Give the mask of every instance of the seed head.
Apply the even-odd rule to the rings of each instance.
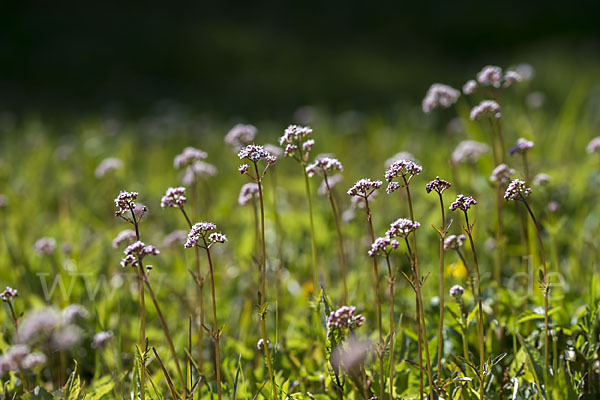
[[[155,247],[151,245],[147,245],[143,242],[137,241],[128,246],[124,251],[125,256],[122,260],[120,264],[123,267],[130,265],[135,268],[139,267],[138,266],[138,260],[141,261],[145,256],[150,255],[157,255],[161,252]]]
[[[174,168],[178,169],[192,165],[196,162],[201,161],[207,158],[207,153],[199,149],[191,147],[186,147],[181,154],[177,155],[174,159]]]
[[[491,86],[497,88],[501,86],[503,76],[502,75],[502,71],[501,67],[488,65],[488,66],[483,67],[481,71],[477,75],[477,80],[481,85],[486,86]]]
[[[470,119],[474,121],[486,116],[493,118],[500,119],[501,117],[501,109],[499,105],[496,101],[490,100],[482,100],[480,104],[472,108],[470,115]]]
[[[441,194],[447,189],[451,187],[451,183],[442,179],[440,179],[438,175],[434,180],[430,181],[426,186],[426,192],[429,193],[432,191],[434,191],[440,194]]]
[[[499,183],[503,185],[507,183],[515,172],[512,168],[508,167],[506,164],[502,163],[495,168],[492,172],[490,177],[490,181]]]
[[[531,188],[527,187],[524,181],[517,179],[513,179],[509,184],[504,195],[504,199],[507,201],[511,200],[515,201],[520,200],[524,200],[532,192]]]
[[[465,290],[464,289],[463,287],[459,285],[454,285],[456,286],[451,287],[449,291],[451,297],[457,298],[462,296],[463,295]]]
[[[368,178],[363,178],[358,181],[347,191],[348,195],[355,197],[367,198],[372,195],[374,191],[380,188],[382,184],[382,181],[372,181]]]
[[[509,150],[509,155],[513,156],[517,154],[525,154],[526,152],[534,147],[534,142],[527,140],[523,138],[519,138],[516,142]]]
[[[187,199],[185,196],[186,188],[184,187],[171,187],[167,189],[165,196],[162,197],[161,202],[161,208],[166,208],[170,207],[177,208],[182,208],[185,203],[186,203]]]
[[[447,237],[444,241],[444,250],[454,249],[455,250],[462,246],[466,240],[467,239],[465,235],[463,234],[459,234],[461,235],[451,235]]]
[[[387,236],[391,238],[397,237],[401,237],[406,238],[411,232],[415,232],[420,226],[420,223],[416,221],[412,221],[411,219],[404,218],[400,218],[390,224],[390,227],[386,233],[386,237]]]
[[[440,107],[445,109],[448,108],[454,104],[460,96],[460,91],[446,85],[437,83],[432,85],[428,90],[425,97],[422,102],[422,106],[423,112],[428,113],[434,109]]]
[[[469,209],[470,209],[472,205],[476,205],[478,203],[477,202],[473,197],[469,196],[465,196],[461,194],[459,194],[454,202],[450,205],[450,210],[452,211],[456,211],[454,210],[459,209],[465,212]]]
[[[355,315],[356,308],[353,306],[343,306],[335,311],[331,312],[328,318],[327,325],[329,329],[336,327],[343,329],[347,328],[351,328],[351,329],[362,326],[365,320],[365,318],[360,314]]]

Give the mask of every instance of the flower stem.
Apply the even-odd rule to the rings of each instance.
[[[445,296],[444,257],[445,254],[444,249],[444,242],[446,233],[445,220],[445,212],[442,194],[438,193],[440,202],[442,222],[440,233],[440,280],[439,284],[440,298],[440,311],[438,337],[438,374],[437,379],[439,384],[442,379],[442,364],[441,364],[443,348],[443,334],[444,318]]]
[[[389,371],[389,378],[390,382],[389,391],[390,389],[389,396],[390,400],[393,400],[394,376],[394,353],[395,331],[394,303],[394,291],[395,277],[391,267],[389,258],[389,254],[386,254],[386,259],[388,270],[390,290],[390,320],[389,324],[390,326],[389,330],[390,346]]]
[[[318,291],[319,285],[319,280],[317,265],[317,260],[316,247],[314,225],[313,216],[311,195],[309,179],[308,174],[303,166],[303,171],[305,179],[305,183],[306,193],[309,211],[309,215],[311,234],[312,263],[313,272],[314,288],[315,293],[319,292]]]
[[[211,280],[212,307],[213,311],[213,338],[215,342],[215,366],[217,382],[218,399],[221,399],[222,394],[221,385],[221,370],[220,349],[219,345],[221,333],[219,330],[216,309],[216,299],[215,290],[214,271],[211,257],[209,248],[205,240],[205,249],[209,264],[209,268]]]
[[[348,304],[348,293],[346,275],[345,255],[344,254],[343,237],[341,231],[336,203],[329,185],[328,178],[326,173],[324,173],[324,181],[326,186],[328,197],[330,201],[331,206],[338,238],[338,242],[340,262],[342,277],[344,293],[343,300],[343,304]]]

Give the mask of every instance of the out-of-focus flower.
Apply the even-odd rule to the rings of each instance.
[[[497,88],[501,87],[503,77],[501,68],[497,66],[488,65],[483,67],[481,71],[477,75],[477,80],[481,85],[486,86],[491,86]]]
[[[437,107],[448,108],[454,104],[460,96],[460,91],[457,90],[447,85],[436,83],[429,88],[422,102],[422,106],[423,112],[428,113]]]
[[[507,183],[515,172],[512,168],[508,167],[506,164],[502,163],[497,166],[492,172],[490,177],[490,181],[499,183],[503,185]]]
[[[470,115],[470,119],[474,121],[486,116],[492,118],[501,119],[501,109],[499,105],[496,101],[490,100],[482,100],[480,104],[472,108]]]
[[[454,249],[455,250],[462,246],[466,240],[467,239],[465,235],[463,234],[459,234],[461,235],[451,235],[445,238],[443,248],[444,246],[444,250]]]
[[[365,319],[361,314],[355,314],[356,307],[352,306],[343,306],[335,311],[331,312],[328,318],[327,325],[329,329],[336,327],[343,329],[360,327],[364,323]]]
[[[264,340],[265,339],[261,338],[257,341],[256,348],[257,346],[257,350],[261,351],[263,349],[264,345]],[[270,344],[270,342],[268,339],[267,341],[267,346],[271,345]]]
[[[3,208],[7,207],[9,201],[7,196],[3,194],[0,194],[0,209]]]
[[[547,206],[549,211],[553,213],[557,212],[560,208],[560,203],[556,201],[550,201]]]
[[[390,239],[390,238],[386,236],[384,237],[379,237],[372,243],[371,248],[368,252],[369,257],[374,257],[379,255],[384,256],[388,255],[393,250],[399,248],[399,242],[395,240]]]
[[[551,177],[548,175],[544,173],[538,173],[533,179],[533,185],[536,186],[542,186],[547,184],[551,181]]]
[[[141,261],[145,256],[150,255],[157,255],[161,252],[155,247],[151,245],[147,245],[143,242],[137,241],[128,246],[124,251],[125,256],[122,260],[120,264],[123,267],[130,265],[135,268],[139,267],[138,266],[138,261]]]
[[[310,164],[306,167],[306,171],[309,177],[311,177],[318,173],[324,174],[325,173],[329,173],[335,171],[343,171],[343,167],[341,163],[336,158],[324,157],[322,158],[318,158],[314,163]]]
[[[333,174],[335,175],[327,176],[327,183],[326,185],[325,180],[324,178],[319,186],[317,193],[322,196],[328,195],[327,194],[328,190],[327,188],[327,184],[329,185],[329,189],[333,189],[336,186],[343,181],[343,175],[341,174]]]
[[[55,251],[56,247],[56,241],[54,238],[48,237],[43,237],[36,241],[34,245],[34,251],[39,255],[47,254],[51,254]]]
[[[253,142],[255,138],[257,133],[257,129],[255,126],[248,124],[236,124],[226,135],[223,140],[237,151],[243,147]]]
[[[31,343],[36,341],[41,338],[47,338],[59,325],[62,319],[59,313],[53,308],[46,308],[27,314],[19,326],[18,337],[18,341],[21,343]]]
[[[513,156],[517,154],[523,154],[534,147],[534,142],[527,140],[523,138],[519,138],[516,142],[509,150],[509,155]]]
[[[416,231],[420,227],[420,223],[416,221],[412,221],[411,219],[403,218],[399,218],[390,224],[390,227],[386,233],[386,237],[387,236],[391,238],[397,237],[401,237],[405,238],[411,233]]]
[[[454,286],[450,288],[449,292],[451,297],[457,298],[463,295],[465,290],[464,289],[462,286],[458,285],[454,285]]]
[[[374,191],[380,188],[382,184],[382,181],[372,181],[368,178],[363,178],[358,181],[347,191],[348,195],[355,197],[367,198],[372,195]]]
[[[467,140],[459,143],[453,152],[451,156],[451,160],[453,164],[463,163],[466,162],[475,163],[485,154],[489,151],[489,146],[484,143],[471,140]]]
[[[434,191],[440,194],[441,194],[447,189],[451,187],[451,183],[442,179],[440,179],[438,175],[434,180],[430,181],[426,186],[426,192],[429,193],[432,191]]]
[[[541,108],[544,104],[546,100],[546,96],[542,92],[538,91],[536,91],[527,95],[526,100],[526,104],[529,108],[533,109],[537,109]]]
[[[270,153],[278,159],[283,156],[283,150],[278,146],[268,143],[263,145],[264,149]]]
[[[524,181],[518,179],[514,179],[509,184],[504,195],[504,199],[507,201],[511,200],[515,201],[520,200],[525,200],[529,195],[532,191],[531,189],[527,187]]]
[[[238,198],[238,204],[244,206],[254,198],[258,198],[259,190],[259,185],[253,182],[251,182],[243,185],[240,191]]]
[[[207,158],[207,153],[199,149],[192,147],[186,147],[181,154],[177,155],[174,159],[174,168],[178,169],[192,165],[192,164],[203,160]]]
[[[182,245],[184,244],[187,238],[187,236],[188,232],[183,230],[177,230],[170,233],[164,238],[163,242],[163,246],[168,247],[172,247],[177,244]]]
[[[535,70],[532,65],[531,65],[527,63],[522,63],[517,65],[509,67],[509,70],[515,72],[521,77],[522,81],[529,81],[533,79],[535,75]]]
[[[38,366],[45,364],[47,360],[47,357],[42,353],[36,352],[32,352],[24,357],[21,363],[22,368],[29,370],[33,369]]]
[[[519,73],[515,71],[509,70],[505,72],[504,78],[504,82],[502,86],[506,88],[510,87],[513,83],[520,82],[523,80],[523,79]]]
[[[17,290],[7,286],[5,290],[1,293],[0,294],[0,299],[5,302],[12,302],[12,300],[18,296],[18,292]]]
[[[592,153],[599,152],[600,150],[600,136],[593,138],[588,144],[586,149],[588,153]]]
[[[79,327],[72,325],[61,326],[58,330],[56,330],[52,336],[51,345],[57,350],[66,350],[74,347],[78,345],[81,341],[83,332]]]
[[[417,163],[417,161],[415,157],[411,153],[403,151],[401,151],[389,158],[385,161],[384,165],[386,169],[390,167],[394,162],[402,160],[409,160],[414,162]]]
[[[478,86],[476,81],[474,80],[468,80],[463,86],[462,90],[465,95],[470,95],[474,93],[477,89]]]
[[[182,208],[185,203],[186,203],[187,199],[185,196],[186,188],[184,187],[171,187],[167,189],[166,194],[162,197],[161,202],[161,208],[173,207],[174,208]]]
[[[102,160],[95,170],[95,176],[98,178],[102,178],[107,174],[120,169],[123,167],[123,162],[119,159],[110,157]]]
[[[114,336],[112,332],[110,331],[102,331],[95,334],[91,344],[92,348],[99,349],[99,348],[103,348],[107,345],[109,341],[111,341]]]
[[[217,168],[213,165],[209,163],[203,161],[199,161],[190,165],[185,169],[181,179],[182,183],[187,186],[191,186],[194,185],[203,179],[214,176],[218,173]]]
[[[74,322],[79,319],[85,319],[89,316],[87,310],[78,304],[71,304],[65,308],[62,312],[62,316],[64,323],[69,324]]]
[[[459,194],[456,199],[450,206],[450,210],[454,211],[457,209],[459,209],[465,212],[469,209],[470,209],[472,205],[476,205],[478,203],[477,202],[473,197],[469,196],[465,196],[461,194]]]
[[[136,241],[137,239],[135,231],[128,229],[119,232],[112,242],[112,247],[114,248],[118,248],[122,243],[130,244]]]

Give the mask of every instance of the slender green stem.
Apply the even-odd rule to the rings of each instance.
[[[446,233],[445,218],[445,211],[442,194],[438,192],[439,196],[442,220],[442,224],[440,230],[440,245],[439,249],[440,255],[440,276],[439,280],[440,312],[439,320],[438,341],[438,374],[437,378],[439,384],[442,379],[442,366],[443,338],[444,315],[445,299],[445,288],[444,265],[444,257],[445,253],[444,248],[444,242]]]
[[[389,379],[390,383],[389,388],[389,396],[390,400],[393,400],[394,376],[395,367],[394,360],[395,329],[394,302],[394,292],[395,276],[392,270],[389,258],[389,254],[386,254],[386,261],[388,269],[389,282],[390,288],[390,314],[389,318],[390,320],[389,324],[390,326],[389,330],[390,346],[389,371]]]
[[[472,235],[472,227],[469,222],[467,211],[464,211],[466,226],[465,230],[468,235],[473,255],[477,282],[478,314],[479,319],[478,330],[480,353],[480,399],[484,400],[484,374],[485,352],[485,344],[483,322],[482,300],[480,276],[477,254]]]
[[[218,399],[220,400],[222,396],[221,381],[221,371],[220,348],[219,344],[221,332],[219,331],[216,308],[216,304],[215,285],[213,264],[212,261],[208,244],[204,238],[204,246],[208,260],[211,280],[212,307],[213,311],[213,337],[215,344],[215,366],[217,382]]]
[[[421,315],[416,286],[417,286],[417,282],[415,280],[412,286],[415,292],[415,296],[417,299],[415,302],[415,316],[417,335],[417,351],[418,355],[419,375],[419,389],[420,399],[423,400],[424,396],[423,373],[422,343],[422,337],[421,320],[420,315]],[[411,267],[413,274],[413,280],[415,276],[416,278],[416,273],[414,265],[414,258],[412,254],[411,248],[407,236],[404,237],[409,256]]]
[[[146,315],[145,304],[144,281],[143,263],[138,255],[138,283],[140,304],[139,308],[140,316],[140,346],[142,353],[145,351],[146,333]],[[145,400],[145,365],[142,365],[140,373],[140,387],[141,400]],[[129,207],[131,214],[132,220],[135,230],[137,241],[140,241],[140,236],[138,222],[136,218],[134,209],[131,203]]]
[[[305,183],[306,193],[309,211],[309,215],[311,234],[312,263],[313,272],[314,288],[315,293],[319,292],[318,291],[319,285],[319,279],[317,265],[317,258],[315,236],[312,205],[310,186],[309,178],[304,166],[302,166],[305,179]]]
[[[344,253],[343,238],[341,231],[339,220],[339,217],[335,200],[329,184],[327,175],[324,171],[324,181],[326,186],[328,198],[329,198],[331,206],[335,224],[338,240],[340,263],[344,293],[343,300],[344,304],[348,304],[348,294],[346,274],[345,255]]]
[[[373,274],[375,286],[377,316],[379,339],[380,346],[383,342],[382,314],[379,278],[379,271],[376,257],[372,257],[373,261]],[[382,351],[378,352],[380,379],[380,399],[384,398],[385,389],[384,380],[385,380],[383,364],[383,356]],[[364,197],[368,224],[371,243],[375,242],[374,228],[373,230],[372,218],[367,197]]]

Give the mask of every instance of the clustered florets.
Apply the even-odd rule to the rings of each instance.
[[[504,199],[507,201],[511,200],[515,201],[520,200],[524,200],[532,192],[531,188],[527,187],[524,181],[517,179],[513,179],[509,184],[504,195]]]
[[[347,328],[351,328],[351,329],[362,326],[365,320],[365,318],[360,314],[355,315],[355,310],[356,310],[354,306],[343,306],[335,311],[331,312],[328,318],[327,324],[328,328],[338,327],[342,329]]]
[[[185,196],[186,188],[184,187],[178,187],[174,188],[172,187],[167,189],[165,196],[162,197],[161,202],[161,207],[164,208],[171,207],[178,208],[182,208],[185,203],[186,203],[187,199]]]
[[[91,348],[99,349],[105,347],[108,342],[113,339],[114,335],[111,331],[103,331],[96,333],[93,338],[91,346],[93,347]]]
[[[517,72],[516,71],[508,70],[504,75],[504,80],[503,87],[506,88],[510,87],[513,83],[520,82],[523,80],[522,76]]]
[[[147,245],[141,241],[136,241],[125,248],[124,252],[125,256],[122,260],[120,264],[123,268],[129,265],[136,268],[138,267],[138,261],[141,261],[145,256],[150,255],[157,255],[161,252],[155,247],[151,245]]]
[[[251,182],[243,185],[240,191],[238,198],[238,204],[242,205],[246,205],[249,201],[258,196],[259,188],[258,184],[254,183],[255,182]]]
[[[284,157],[293,157],[303,165],[307,162],[310,151],[314,145],[314,140],[308,138],[312,133],[312,129],[309,127],[304,127],[296,125],[289,125],[284,132],[284,135],[279,138],[279,143],[284,149]]]
[[[429,193],[432,191],[434,191],[440,194],[441,194],[447,189],[451,187],[451,183],[442,179],[440,179],[438,175],[434,180],[430,181],[426,186],[426,192]]]
[[[469,209],[470,209],[472,205],[476,205],[478,203],[477,202],[473,197],[469,196],[465,196],[461,194],[459,194],[456,199],[450,206],[450,210],[454,211],[457,209],[459,209],[465,212]]]
[[[34,245],[34,250],[37,254],[41,255],[48,254],[52,254],[55,250],[57,245],[55,239],[50,237],[43,237],[36,241]]]
[[[378,255],[384,256],[389,254],[393,250],[399,248],[399,242],[395,240],[390,239],[387,235],[383,237],[379,237],[372,243],[371,248],[368,252],[369,257],[374,257]]]
[[[185,248],[191,248],[195,246],[206,247],[211,247],[215,243],[223,243],[227,241],[227,237],[223,234],[214,232],[216,229],[216,224],[209,222],[200,222],[193,225],[188,234],[186,242],[184,245]],[[202,239],[202,243],[199,243],[201,239]]]
[[[454,104],[460,96],[460,91],[457,90],[447,85],[437,83],[432,85],[428,90],[425,97],[422,102],[422,108],[425,113],[429,113],[434,109],[438,107],[444,108],[448,108]]]
[[[186,168],[181,179],[182,183],[189,186],[196,184],[199,180],[203,178],[215,176],[217,173],[217,168],[213,165],[209,163],[202,161],[197,161]]]
[[[465,235],[463,234],[459,234],[461,235],[451,235],[447,237],[444,241],[444,250],[454,249],[455,250],[462,246],[466,240],[467,239]]]
[[[402,160],[398,160],[392,163],[385,173],[385,178],[387,182],[389,182],[386,192],[390,194],[402,186],[398,183],[393,181],[394,178],[401,177],[407,184],[411,180],[413,176],[418,175],[422,171],[422,167],[413,161],[404,159]]]
[[[523,138],[519,138],[516,142],[509,150],[509,154],[512,156],[516,154],[523,154],[534,147],[534,142],[532,141],[527,140]]]
[[[476,81],[474,80],[469,80],[464,84],[462,89],[464,94],[469,95],[474,94],[477,88],[477,86],[478,86]]]
[[[257,128],[255,126],[248,124],[237,124],[231,128],[224,138],[224,141],[235,149],[238,150],[244,146],[251,144],[254,140],[256,136],[257,132]]]
[[[492,172],[490,177],[490,181],[495,182],[502,184],[506,184],[510,180],[511,176],[515,173],[514,169],[510,168],[506,164],[502,163],[497,166]]]
[[[483,100],[477,106],[473,107],[470,113],[470,120],[478,120],[484,116],[488,116],[492,118],[501,119],[501,110],[500,106],[496,101],[490,100]]]
[[[258,162],[262,160],[266,160],[268,164],[272,163],[276,161],[276,157],[274,156],[266,150],[265,150],[263,146],[251,144],[243,148],[238,152],[238,157],[241,159],[246,159],[253,162]]]
[[[386,237],[387,236],[391,238],[397,237],[401,237],[406,238],[412,232],[416,231],[420,227],[420,223],[416,221],[412,221],[411,219],[404,218],[400,218],[390,224],[390,227],[386,233]]]
[[[310,164],[306,167],[306,172],[310,178],[319,172],[323,172],[325,173],[335,171],[343,171],[343,167],[340,161],[334,158],[328,157],[323,157],[317,159],[314,163]]]
[[[0,299],[5,302],[10,302],[19,295],[17,290],[7,286],[5,290],[4,291],[0,293]]]
[[[551,177],[548,175],[544,173],[538,173],[533,179],[533,185],[536,186],[541,186],[547,184],[551,181]]]
[[[17,344],[8,348],[4,354],[0,356],[0,378],[11,371],[18,371],[22,369],[26,369],[29,370],[34,368],[39,365],[43,364],[47,361],[47,357],[43,353],[34,352],[30,353],[30,349],[27,345],[21,344]]]
[[[460,297],[464,294],[464,290],[465,291],[463,287],[459,285],[454,285],[454,286],[450,288],[449,292],[450,296],[456,298]]]
[[[177,155],[174,159],[174,167],[177,169],[187,166],[189,166],[195,163],[203,160],[207,158],[207,153],[199,149],[191,147],[186,147],[181,154]]]
[[[600,150],[600,136],[593,138],[588,144],[586,148],[586,151],[591,154],[592,153],[599,152]]]
[[[477,80],[481,85],[486,86],[491,86],[497,88],[501,87],[503,77],[501,68],[497,66],[488,65],[483,67],[481,71],[477,75]]]
[[[466,140],[460,142],[457,146],[453,152],[451,156],[451,160],[454,165],[466,162],[475,163],[485,154],[489,151],[489,146],[484,143],[471,140]]]
[[[118,211],[115,212],[115,216],[121,216],[127,212],[133,210],[135,207],[135,201],[138,197],[138,192],[133,192],[121,191],[117,197],[114,201]]]
[[[382,181],[372,181],[368,178],[363,178],[358,181],[347,191],[348,195],[353,196],[365,198],[365,199],[372,195],[374,191],[380,188],[382,184]]]

